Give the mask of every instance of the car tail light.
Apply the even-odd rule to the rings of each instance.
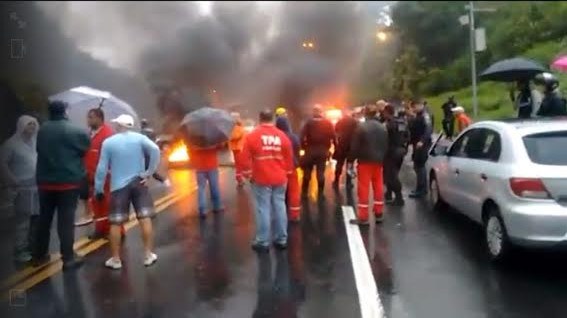
[[[519,197],[523,198],[536,199],[551,199],[551,196],[547,190],[541,179],[535,178],[510,178],[510,186],[513,193]]]

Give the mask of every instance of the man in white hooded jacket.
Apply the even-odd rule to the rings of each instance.
[[[3,173],[3,177],[12,193],[13,200],[12,203],[15,220],[15,245],[14,252],[15,261],[19,263],[23,263],[31,260],[31,246],[34,224],[39,212],[39,205],[37,188],[35,177],[37,157],[36,146],[36,141],[39,124],[34,117],[23,115],[18,120],[16,133],[3,144],[0,150],[0,167]]]

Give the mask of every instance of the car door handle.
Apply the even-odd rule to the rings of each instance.
[[[486,181],[488,179],[486,174],[482,173],[481,172],[480,178],[484,181]]]
[[[455,174],[459,175],[457,174],[460,174],[460,170],[459,169],[455,169],[454,173],[455,171]]]

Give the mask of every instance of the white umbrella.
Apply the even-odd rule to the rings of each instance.
[[[59,100],[69,104],[67,109],[69,120],[82,127],[88,128],[87,123],[87,114],[90,109],[100,107],[104,112],[106,122],[111,120],[122,114],[128,114],[134,117],[135,121],[135,126],[139,128],[139,118],[135,110],[127,103],[108,92],[102,91],[86,86],[81,86],[53,95],[48,98],[51,101]]]

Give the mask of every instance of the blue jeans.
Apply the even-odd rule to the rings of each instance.
[[[272,210],[274,213],[274,220],[275,222],[273,231],[274,241],[280,244],[287,244],[287,218],[285,198],[286,190],[286,185],[278,186],[264,186],[253,184],[252,187],[254,193],[256,204],[255,210],[256,226],[256,231],[255,244],[266,246],[270,245],[270,235],[272,222],[271,218]]]
[[[219,180],[219,173],[218,169],[215,169],[207,171],[196,171],[197,180],[198,186],[198,208],[200,214],[205,214],[207,205],[206,187],[208,181],[212,201],[214,210],[219,210],[222,208],[220,195]]]

